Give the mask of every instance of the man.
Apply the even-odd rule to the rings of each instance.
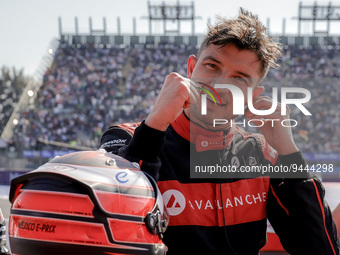
[[[238,168],[242,165],[277,165],[288,166],[292,164],[303,167],[306,163],[294,142],[290,128],[264,121],[264,125],[260,129],[263,135],[248,133],[230,123],[236,117],[233,113],[233,99],[230,91],[223,89],[215,90],[221,99],[220,104],[216,104],[211,96],[206,100],[206,109],[209,114],[202,114],[201,98],[205,88],[212,88],[214,84],[232,84],[241,90],[247,99],[248,88],[252,88],[254,109],[271,109],[272,103],[271,98],[259,96],[264,89],[257,85],[265,77],[270,67],[276,67],[276,60],[280,57],[281,49],[265,33],[265,29],[256,16],[241,8],[239,18],[227,20],[221,18],[219,24],[210,28],[200,48],[197,56],[191,55],[188,60],[187,71],[188,79],[174,72],[167,76],[151,112],[141,124],[128,124],[112,127],[104,133],[100,147],[110,151],[117,151],[117,141],[125,141],[129,144],[119,150],[119,154],[131,161],[138,162],[142,169],[158,180],[158,184],[171,217],[168,229],[164,235],[164,242],[168,247],[168,254],[257,254],[266,242],[266,222],[268,218],[279,237],[285,249],[291,254],[339,254],[338,242],[335,228],[329,208],[323,198],[323,187],[318,179],[310,176],[306,172],[301,178],[270,178],[266,176],[233,176],[227,173],[217,178],[190,178],[195,166],[219,165],[224,166],[232,165]],[[282,120],[289,119],[289,111],[282,116],[279,104],[275,111],[265,118]],[[245,116],[249,119],[262,119],[246,109]],[[229,120],[223,125],[214,125],[213,119]]]

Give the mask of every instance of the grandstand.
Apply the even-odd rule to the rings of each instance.
[[[126,35],[108,34],[104,31],[95,33],[83,34],[60,34],[59,40],[53,44],[50,56],[40,70],[41,79],[35,78],[28,82],[25,90],[15,91],[16,95],[22,94],[22,98],[15,110],[6,108],[7,131],[2,132],[2,138],[7,142],[6,157],[1,157],[1,164],[4,169],[17,170],[31,170],[54,156],[76,150],[97,149],[102,132],[111,125],[116,123],[140,121],[146,117],[151,108],[167,74],[173,71],[185,75],[187,56],[195,53],[204,35]],[[340,36],[298,36],[274,35],[275,39],[283,44],[283,56],[281,60],[281,69],[271,70],[263,85],[268,87],[274,83],[278,86],[296,86],[297,82],[312,92],[312,101],[309,106],[314,118],[307,118],[296,112],[292,112],[300,124],[293,130],[295,139],[309,161],[330,162],[336,165],[336,174],[339,175],[340,157],[340,128],[338,124],[340,120],[340,86],[339,82],[340,72]],[[1,97],[3,107],[7,107],[10,98],[19,102],[9,92]],[[28,90],[33,90],[34,97],[30,99],[27,95]],[[0,88],[9,90],[8,82]],[[10,120],[9,112],[13,113]]]

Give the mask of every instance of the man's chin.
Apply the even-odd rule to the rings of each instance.
[[[208,111],[206,115],[201,115],[201,110],[197,105],[193,105],[193,106],[184,110],[186,114],[190,119],[193,122],[207,129],[212,130],[224,130],[230,127],[231,123],[231,120],[234,120],[236,116],[235,116],[231,114],[226,114],[226,110],[220,112]]]
[[[205,116],[200,116],[197,118],[196,119],[193,115],[190,119],[194,122],[206,129],[210,130],[219,131],[224,130],[230,127],[230,125],[232,118],[221,117],[217,116],[213,116],[203,115]]]

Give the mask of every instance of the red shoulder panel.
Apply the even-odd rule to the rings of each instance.
[[[135,131],[135,130],[139,125],[140,127],[141,122],[136,122],[138,123],[125,123],[117,125],[115,125],[115,126],[123,129],[129,132],[133,135]]]

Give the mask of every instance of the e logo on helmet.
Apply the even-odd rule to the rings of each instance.
[[[130,179],[126,178],[128,174],[125,172],[120,172],[116,174],[116,178],[118,182],[123,183],[125,183],[129,181],[129,180]]]

